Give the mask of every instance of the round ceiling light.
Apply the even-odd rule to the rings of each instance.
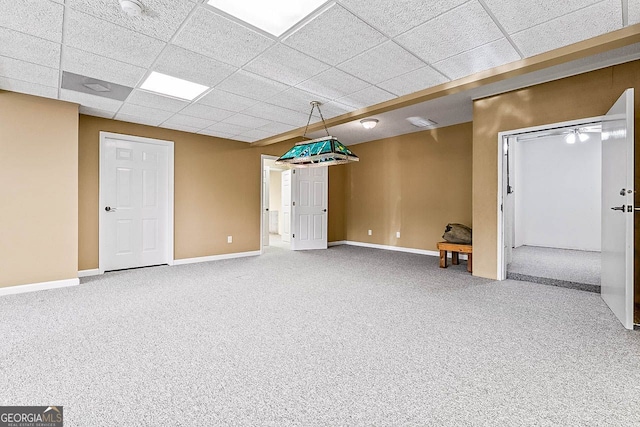
[[[378,121],[377,119],[364,119],[360,121],[361,125],[366,129],[372,129],[377,125]]]
[[[120,0],[119,2],[122,10],[129,16],[141,16],[143,9],[142,4],[137,0]]]

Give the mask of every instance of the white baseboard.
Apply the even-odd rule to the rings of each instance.
[[[79,278],[74,278],[72,279],[68,279],[53,281],[28,284],[13,286],[6,287],[0,288],[0,296],[8,295],[31,292],[51,289],[67,287],[79,285]]]
[[[255,256],[259,256],[261,251],[248,251],[250,252],[245,252],[225,254],[193,258],[183,259],[178,259],[174,260],[174,265],[180,265],[222,260],[237,258]]]
[[[78,277],[86,277],[98,275],[103,274],[105,273],[98,269],[87,269],[89,270],[84,270],[78,271]]]
[[[343,240],[342,241],[338,241],[328,242],[328,247],[336,246],[341,245],[346,245],[347,243],[347,241]]]
[[[439,251],[427,250],[420,249],[386,245],[375,244],[362,242],[352,241],[342,241],[345,242],[340,244],[378,249],[394,251],[410,253],[439,257],[440,256]],[[459,259],[466,260],[468,256],[465,254],[459,254]],[[451,254],[452,253],[448,252],[448,257],[451,258]]]

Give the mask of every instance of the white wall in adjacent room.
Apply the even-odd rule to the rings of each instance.
[[[515,200],[515,231],[517,244],[557,248],[600,251],[601,247],[601,140],[599,134],[591,133],[588,141],[567,145],[564,136],[554,136],[517,142],[514,176]]]

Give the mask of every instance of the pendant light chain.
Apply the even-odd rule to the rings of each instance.
[[[315,108],[317,107],[327,136],[331,136],[330,135],[320,108],[321,103],[318,101],[311,101],[311,103],[310,103],[312,107],[309,115],[307,124],[304,132],[303,137],[306,137],[307,132],[314,109]]]

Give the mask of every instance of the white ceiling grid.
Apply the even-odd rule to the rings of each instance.
[[[317,13],[277,38],[207,6],[205,0],[141,0],[145,12],[137,18],[124,15],[116,0],[0,0],[0,89],[77,102],[85,114],[251,142],[307,125],[310,100],[321,100],[325,119],[343,114],[526,57],[622,28],[623,4],[628,4],[628,24],[640,23],[640,1],[604,0],[330,0]],[[192,102],[152,94],[138,88],[152,70],[212,87]],[[135,88],[125,102],[59,89],[63,70]],[[399,125],[384,130],[378,135],[407,131]],[[465,114],[452,114],[452,119],[441,119],[444,124]],[[320,120],[316,112],[311,122]],[[455,111],[450,105],[445,111]]]

